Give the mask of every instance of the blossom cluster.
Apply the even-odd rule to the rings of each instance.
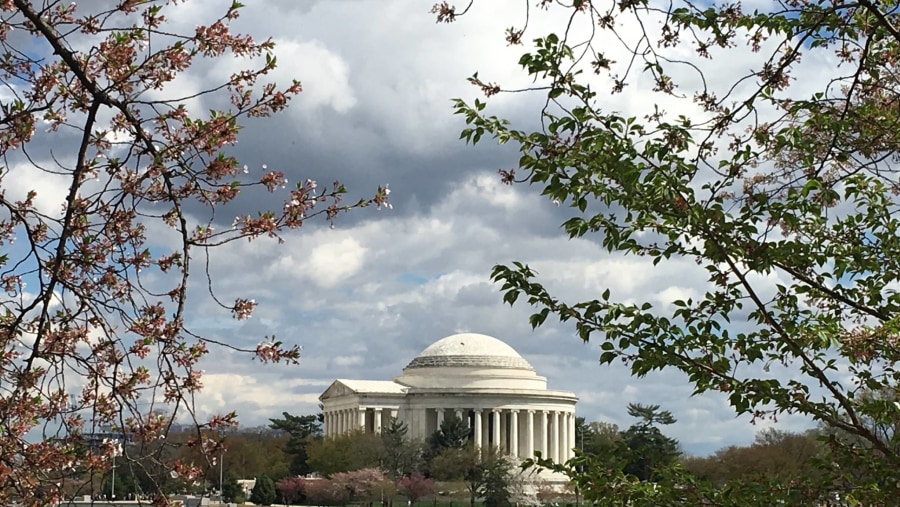
[[[0,490],[0,505],[19,498],[29,505],[50,505],[110,469],[112,455],[143,467],[127,446],[104,441],[88,453],[84,444],[98,427],[111,428],[127,440],[147,444],[163,440],[176,415],[194,419],[202,462],[155,463],[157,472],[190,480],[201,475],[218,449],[216,434],[235,422],[233,413],[202,421],[195,417],[194,398],[204,385],[201,363],[215,343],[189,330],[188,293],[196,263],[220,245],[240,239],[276,237],[317,215],[332,221],[339,212],[372,204],[389,207],[386,188],[351,205],[340,202],[346,190],[339,182],[325,188],[308,179],[290,189],[283,172],[263,166],[263,174],[255,178],[229,150],[237,141],[241,118],[263,118],[282,111],[303,88],[297,80],[280,85],[260,81],[275,68],[274,43],[232,31],[241,7],[237,1],[188,33],[177,33],[168,20],[181,16],[182,2],[124,1],[85,7],[73,3],[49,2],[43,10],[27,0],[0,1],[4,21],[0,31],[5,57],[0,60],[0,81],[16,84],[17,97],[0,105],[0,153],[12,166],[30,164],[69,180],[62,205],[42,209],[37,187],[16,199],[5,196],[10,178],[23,178],[7,169],[0,177],[0,246],[24,241],[25,246],[0,252],[0,321],[0,484],[17,486]],[[174,81],[202,58],[236,57],[257,66],[234,73],[226,81],[189,97],[180,95]],[[216,222],[218,208],[243,196],[251,188],[279,195],[273,209],[238,218],[231,229]],[[266,338],[257,348],[238,349],[265,362],[298,362],[301,348]],[[258,303],[247,296],[220,306],[239,320],[249,318]],[[29,442],[36,428],[46,424],[61,428],[58,435],[40,442]],[[222,108],[199,112],[189,108],[190,99],[208,97]],[[151,241],[148,230],[172,230],[175,244]],[[199,279],[216,303],[214,280]],[[147,409],[160,402],[169,408],[165,416]]]

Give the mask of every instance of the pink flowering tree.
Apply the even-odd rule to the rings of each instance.
[[[411,474],[400,478],[397,482],[398,490],[407,498],[410,503],[413,503],[420,498],[424,497],[433,493],[434,487],[434,481],[417,472]]]
[[[0,154],[4,159],[0,182],[0,505],[19,498],[29,505],[50,505],[62,499],[64,486],[83,494],[116,464],[194,482],[223,450],[219,431],[236,423],[234,412],[200,420],[193,413],[193,400],[204,384],[199,365],[212,346],[229,346],[192,333],[186,321],[188,287],[203,284],[223,310],[237,319],[248,319],[257,303],[247,297],[221,302],[204,267],[217,247],[238,239],[275,238],[318,214],[330,220],[345,209],[369,205],[387,205],[387,189],[378,189],[374,196],[348,204],[340,201],[345,188],[338,182],[324,188],[309,180],[289,185],[281,170],[265,168],[257,178],[247,174],[246,166],[260,167],[263,161],[241,161],[232,154],[242,117],[267,117],[282,110],[302,88],[298,81],[278,85],[263,81],[276,64],[271,40],[258,41],[230,29],[242,6],[237,2],[186,31],[169,20],[183,18],[181,2],[122,1],[91,3],[93,10],[57,1],[0,0]],[[196,436],[189,442],[203,457],[197,461],[165,460],[163,455],[135,456],[115,437],[89,442],[85,435],[101,425],[138,443],[160,442],[176,415],[192,417]],[[221,58],[240,59],[249,67],[185,97],[173,81],[197,63]],[[219,224],[216,213],[254,187],[271,194],[272,207]],[[242,349],[265,363],[298,361],[300,349],[262,336],[258,346]],[[147,403],[165,403],[168,417],[147,408]],[[48,180],[58,183],[59,192],[48,191]],[[200,99],[213,108],[192,108]]]
[[[307,480],[304,485],[304,491],[308,504],[313,505],[344,505],[350,501],[349,492],[345,485],[336,483],[330,479],[320,478]]]
[[[277,481],[275,485],[279,495],[283,502],[288,505],[292,505],[295,501],[300,499],[304,491],[304,479],[297,476],[291,476],[289,477],[285,477]]]
[[[346,491],[346,496],[349,501],[372,501],[379,493],[379,489],[385,481],[385,475],[381,470],[374,468],[367,468],[354,471],[333,474],[330,479],[334,489]]]
[[[389,481],[381,470],[374,468],[367,468],[354,471],[336,473],[327,478],[303,479],[303,491],[306,496],[306,503],[313,505],[345,505],[351,502],[373,502],[381,498],[390,497],[394,492],[393,482]]]

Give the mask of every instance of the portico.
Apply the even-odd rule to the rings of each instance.
[[[382,428],[390,423],[392,419],[398,417],[398,407],[405,393],[404,387],[390,381],[371,381],[338,379],[319,397],[323,402],[324,430],[325,436],[335,436],[357,430],[374,433],[381,433]]]

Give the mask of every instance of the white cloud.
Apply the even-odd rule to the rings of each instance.
[[[6,192],[6,199],[13,202],[19,200],[24,201],[30,191],[35,191],[33,202],[36,209],[52,218],[61,218],[64,212],[66,199],[71,181],[70,177],[41,170],[29,164],[15,164],[4,174],[3,185]]]
[[[196,405],[197,415],[201,418],[231,410],[237,410],[242,421],[251,425],[262,424],[268,417],[279,414],[284,410],[294,413],[298,409],[309,411],[318,404],[318,396],[330,382],[319,379],[294,378],[280,379],[276,382],[268,382],[266,376],[258,374],[208,373],[202,377],[204,389]],[[294,392],[300,388],[312,388],[316,391],[302,393]]]
[[[322,287],[332,287],[358,272],[363,266],[366,249],[354,238],[347,237],[336,242],[324,242],[313,249],[307,261],[301,263],[301,271],[305,276],[310,278],[318,285]]]
[[[356,105],[357,100],[349,80],[350,70],[346,62],[342,57],[328,49],[322,42],[316,40],[300,43],[292,40],[278,39],[276,43],[275,53],[279,66],[272,75],[274,81],[284,86],[289,84],[292,79],[300,79],[304,90],[295,100],[298,106],[293,111],[301,116],[311,109],[322,107],[328,107],[339,113],[344,113]]]
[[[360,365],[364,363],[364,358],[359,355],[345,356],[341,355],[334,358],[334,364],[340,366],[353,366]]]

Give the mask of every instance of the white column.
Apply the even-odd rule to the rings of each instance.
[[[439,430],[444,419],[444,410],[445,409],[439,408],[434,410],[436,410],[436,426],[437,424],[436,430]]]
[[[382,430],[382,408],[374,408],[374,429],[376,434],[381,434]]]
[[[492,445],[493,445],[499,448],[500,446],[500,412],[497,408],[492,410],[493,428],[493,438]]]
[[[335,416],[336,414],[336,431],[335,435],[339,435],[343,433],[344,429],[343,424],[344,424],[343,415],[343,410],[337,410]]]
[[[422,423],[422,417],[418,408],[414,408],[409,411],[409,421],[407,421],[409,430],[409,436],[413,438],[425,438],[426,427],[420,427]]]
[[[463,412],[461,409],[457,409],[456,411],[455,409],[455,414],[456,418],[462,420],[462,421],[467,423],[468,422],[464,419],[463,418]]]
[[[574,450],[576,446],[575,437],[575,431],[576,423],[575,425],[576,415],[574,412],[570,412],[568,417],[569,421],[569,441],[568,445],[569,453],[570,457],[574,456]]]
[[[559,412],[560,430],[560,441],[559,460],[562,464],[569,460],[568,439],[568,414],[565,412]]]
[[[509,413],[510,437],[509,435],[510,447],[509,452],[513,457],[517,457],[519,453],[518,419],[518,410],[511,410]]]
[[[366,432],[367,429],[366,424],[366,407],[359,407],[358,412],[358,429],[362,431],[362,432]]]
[[[549,458],[548,447],[548,437],[549,433],[548,424],[548,413],[545,411],[540,411],[540,432],[539,430],[540,437],[539,448],[541,452],[542,458],[546,459]]]
[[[482,446],[482,411],[479,409],[474,409],[474,444],[477,448]]]
[[[500,410],[500,437],[498,447],[502,451],[508,452],[508,448],[507,444],[508,438],[508,424],[509,420],[507,411]]]
[[[555,462],[559,462],[559,412],[554,410],[551,414],[551,420],[550,450],[549,448],[550,458]]]
[[[532,458],[534,454],[534,411],[528,409],[526,419],[526,458]]]

